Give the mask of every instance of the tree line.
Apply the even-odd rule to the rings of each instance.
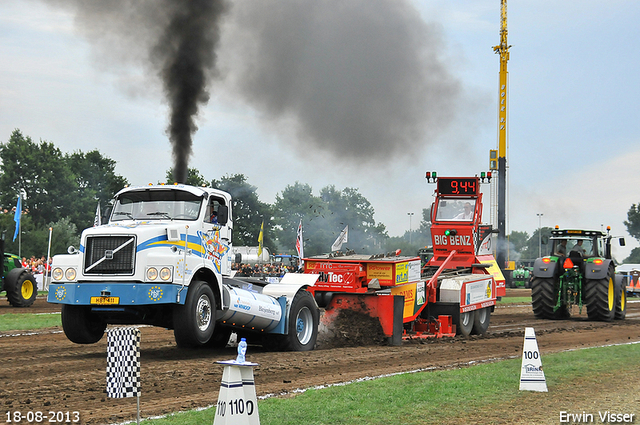
[[[19,248],[25,257],[45,255],[51,232],[51,255],[64,253],[69,245],[78,245],[81,230],[93,225],[97,205],[107,206],[114,194],[129,183],[127,179],[115,172],[116,162],[97,151],[64,153],[51,142],[43,141],[35,142],[16,128],[6,143],[0,143],[0,230],[5,241],[5,252],[18,253]],[[261,227],[264,226],[264,245],[274,252],[295,254],[295,245],[298,223],[303,222],[305,257],[329,252],[332,244],[345,226],[349,228],[348,242],[342,248],[365,254],[392,252],[401,249],[404,254],[415,255],[419,249],[431,245],[430,224],[430,208],[423,208],[418,227],[397,237],[389,236],[384,223],[374,221],[374,206],[355,188],[337,188],[333,185],[324,186],[316,195],[310,185],[296,181],[278,193],[273,205],[259,200],[256,186],[249,183],[243,174],[226,175],[210,181],[196,169],[189,168],[186,183],[196,186],[210,186],[229,192],[233,198],[234,224],[233,245],[238,246],[256,246]],[[510,259],[535,259],[538,255],[539,231],[547,241],[552,228],[541,228],[530,236],[525,232],[514,231],[510,235]],[[632,236],[640,240],[640,203],[631,207],[625,225]],[[20,248],[18,239],[13,240],[15,228],[13,208],[16,204],[19,192],[23,197]],[[640,250],[635,248],[628,260],[640,263]],[[173,184],[173,170],[168,168],[164,184]]]

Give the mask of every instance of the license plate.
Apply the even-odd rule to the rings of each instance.
[[[92,304],[105,305],[110,305],[119,304],[119,297],[91,297],[90,303]]]

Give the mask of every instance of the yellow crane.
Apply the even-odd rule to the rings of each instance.
[[[508,246],[506,242],[506,197],[507,145],[507,122],[508,80],[507,63],[509,59],[509,48],[511,47],[507,42],[507,0],[501,0],[501,19],[500,44],[493,47],[494,52],[500,55],[499,88],[498,131],[497,165],[498,175],[498,197],[497,216],[498,240],[496,256],[497,262],[501,269],[504,270],[507,262]]]

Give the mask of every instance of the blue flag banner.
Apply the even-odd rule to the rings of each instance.
[[[21,212],[22,208],[21,201],[21,196],[19,196],[17,201],[16,212],[15,210],[14,220],[16,224],[15,232],[14,234],[13,241],[15,241],[19,233],[20,227]]]

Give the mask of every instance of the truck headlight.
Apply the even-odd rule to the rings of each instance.
[[[55,281],[59,281],[63,278],[64,274],[63,270],[61,268],[57,267],[53,269],[52,273],[52,277]]]
[[[73,268],[67,268],[65,272],[65,276],[68,281],[74,281],[76,278],[76,270]]]
[[[158,272],[156,268],[154,267],[150,267],[147,269],[146,276],[147,274],[147,279],[151,281],[155,281],[158,277]]]
[[[160,277],[163,281],[167,281],[171,280],[172,276],[172,271],[170,268],[166,267],[165,267],[161,269],[160,273]]]

